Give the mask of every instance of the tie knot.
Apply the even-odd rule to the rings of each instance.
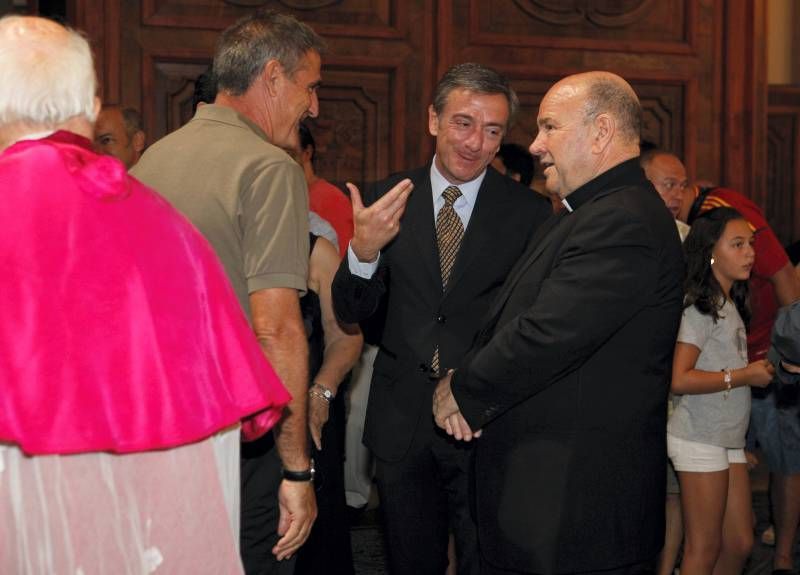
[[[460,189],[455,186],[448,186],[444,191],[442,195],[445,201],[445,205],[452,206],[456,200],[462,195]]]

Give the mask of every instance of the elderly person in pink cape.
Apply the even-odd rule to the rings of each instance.
[[[41,18],[11,16],[0,19],[0,330],[0,573],[241,573],[238,545],[239,430],[252,440],[275,424],[290,397],[263,356],[215,255],[200,234],[162,198],[126,174],[125,167],[114,158],[95,155],[89,142],[99,104],[90,47],[79,34]]]

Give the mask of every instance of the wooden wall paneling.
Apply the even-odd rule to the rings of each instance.
[[[355,62],[337,58],[327,64],[321,96],[319,117],[310,121],[317,145],[316,170],[327,179],[342,187],[349,181],[359,185],[384,177],[391,171],[392,164],[403,163],[402,150],[406,138],[399,130],[391,130],[395,125],[405,121],[402,103],[397,101],[403,96],[394,86],[404,81],[405,74],[400,62],[378,61],[374,60]]]
[[[100,95],[103,101],[110,104],[116,104],[120,102],[120,41],[122,32],[120,22],[120,0],[70,0],[67,4],[67,18],[70,25],[84,32],[89,39],[94,53],[100,91]]]
[[[142,0],[142,17],[144,25],[183,28],[193,28],[223,30],[239,18],[259,7],[267,7],[294,14],[300,19],[312,24],[316,31],[326,37],[344,36],[351,37],[404,39],[406,35],[406,2],[394,0],[196,0]]]
[[[722,108],[714,70],[718,25],[714,19],[721,3],[674,0],[667,2],[638,1],[607,3],[572,0],[568,2],[511,0],[489,3],[472,0],[453,0],[439,4],[442,18],[451,18],[439,28],[449,32],[440,51],[448,54],[452,62],[440,63],[440,69],[458,61],[476,60],[493,66],[507,74],[522,100],[521,116],[508,139],[527,146],[536,133],[535,118],[540,98],[552,83],[566,75],[594,69],[614,71],[629,80],[640,96],[644,110],[644,137],[684,158],[689,172],[693,174],[699,165],[716,176],[720,167],[715,151],[719,145],[719,124],[713,112]]]
[[[767,131],[767,189],[765,205],[765,215],[776,234],[785,246],[800,239],[800,86],[769,86],[768,126]]]
[[[483,2],[479,0],[468,0],[469,38],[471,44],[500,45],[507,44],[509,37],[515,37],[515,45],[545,48],[608,51],[639,51],[643,53],[667,53],[687,54],[692,51],[692,14],[696,3],[679,0],[640,0],[617,2],[599,2],[591,0],[512,0],[505,2]]]
[[[594,69],[612,70],[629,79],[640,92],[645,110],[645,136],[683,156],[691,177],[701,177],[734,187],[764,203],[766,191],[766,107],[764,47],[765,0],[496,0],[126,0],[69,0],[71,21],[88,32],[96,51],[106,101],[142,108],[152,136],[158,137],[185,121],[193,78],[211,58],[219,31],[260,4],[288,11],[312,25],[329,42],[330,50],[323,60],[322,114],[314,126],[336,164],[324,161],[322,175],[330,179],[385,177],[387,173],[423,163],[433,155],[433,140],[427,132],[427,110],[436,80],[453,63],[473,60],[496,66],[508,75],[523,98],[522,115],[509,138],[527,146],[535,133],[535,117],[539,99],[552,82],[567,74]],[[340,126],[345,117],[358,125]],[[357,152],[354,147],[359,140],[365,148]]]
[[[717,64],[723,66],[724,109],[722,138],[721,143],[723,168],[720,183],[738,190],[752,198],[763,207],[766,201],[766,95],[767,91],[765,38],[766,30],[766,2],[762,0],[732,0],[724,3],[724,16],[725,36],[723,60]]]

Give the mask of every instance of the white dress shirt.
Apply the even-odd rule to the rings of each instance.
[[[457,186],[461,192],[461,196],[455,200],[453,207],[463,224],[465,233],[477,199],[479,190],[486,173],[485,168],[475,179]],[[445,202],[442,196],[445,189],[452,185],[440,172],[436,166],[436,156],[434,156],[430,171],[430,176],[433,205],[433,217],[435,222],[439,210],[443,207]],[[348,265],[351,273],[365,279],[370,279],[377,269],[380,259],[380,253],[374,262],[360,262],[348,245]]]

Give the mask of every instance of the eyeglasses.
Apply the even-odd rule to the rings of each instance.
[[[662,180],[658,185],[666,191],[670,192],[677,188],[678,190],[683,191],[689,187],[688,181],[679,181],[675,179],[668,179]]]

